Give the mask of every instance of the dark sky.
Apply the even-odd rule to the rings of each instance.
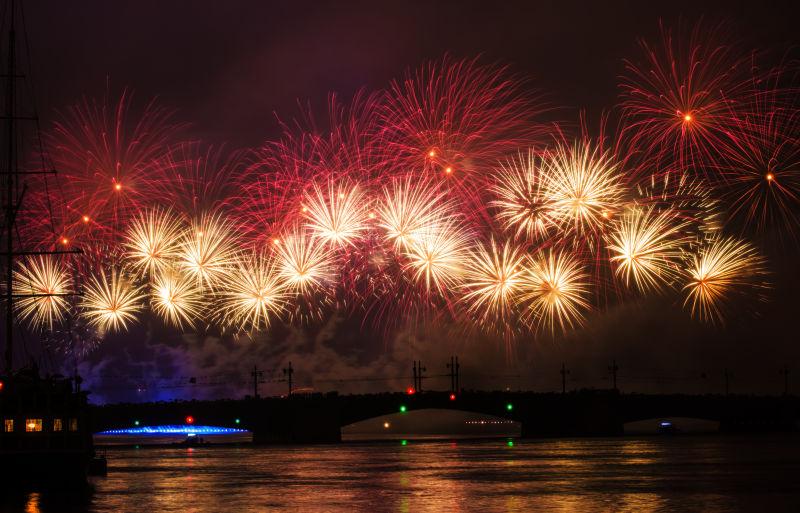
[[[44,118],[85,95],[102,96],[108,78],[113,92],[129,86],[141,101],[156,96],[192,125],[190,136],[237,147],[255,145],[278,134],[274,112],[287,119],[297,114],[297,100],[322,108],[330,91],[347,98],[359,88],[380,89],[408,68],[449,53],[461,58],[483,54],[486,60],[509,64],[574,119],[579,108],[594,116],[613,105],[622,58],[636,54],[636,38],[655,36],[660,18],[673,27],[678,20],[692,24],[702,17],[711,22],[728,21],[731,38],[747,48],[769,49],[779,56],[797,41],[798,2],[596,2],[563,0],[551,2],[372,2],[98,1],[75,2],[27,0],[26,13],[38,107]],[[393,344],[363,339],[357,327],[334,321],[312,332],[300,330],[276,334],[256,343],[224,342],[191,336],[180,339],[147,321],[125,338],[109,341],[81,367],[100,400],[143,399],[241,394],[247,385],[219,376],[238,375],[246,379],[253,364],[278,370],[292,359],[301,386],[316,375],[337,379],[362,375],[409,375],[411,358],[425,358],[432,373],[444,373],[444,363],[454,351],[462,353],[467,387],[558,389],[560,362],[570,362],[572,386],[608,386],[606,366],[615,357],[620,365],[623,387],[649,391],[721,391],[723,367],[732,368],[740,391],[765,392],[780,391],[779,365],[800,363],[795,332],[796,249],[771,256],[784,262],[775,301],[764,307],[760,320],[739,320],[723,331],[687,323],[678,308],[653,300],[644,305],[621,305],[590,319],[589,327],[566,341],[545,341],[522,348],[510,356],[493,342],[478,340],[469,348],[435,338]],[[316,381],[315,389],[364,390],[361,385]],[[188,376],[197,376],[203,387],[186,386]],[[267,392],[282,391],[283,384],[266,384]],[[401,380],[371,387],[403,387]],[[226,379],[230,387],[214,388]]]
[[[229,142],[236,146],[257,144],[277,133],[273,111],[285,118],[295,116],[297,99],[322,107],[329,91],[347,97],[360,87],[380,88],[407,69],[448,52],[460,58],[483,54],[487,60],[508,63],[549,96],[555,105],[597,113],[613,104],[621,59],[635,53],[637,37],[656,35],[660,18],[670,26],[680,19],[693,23],[701,17],[713,22],[729,20],[731,37],[755,48],[783,48],[795,41],[800,10],[795,2],[706,2],[675,0],[667,2],[510,1],[500,2],[442,1],[438,2],[346,1],[98,1],[67,2],[32,0],[26,2],[35,78],[42,92],[38,103],[43,114],[75,101],[83,94],[102,95],[108,77],[115,91],[126,86],[134,89],[142,100],[156,95],[194,125],[193,135],[214,142]]]

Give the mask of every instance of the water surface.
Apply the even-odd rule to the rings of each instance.
[[[219,512],[283,510],[351,512],[358,511],[436,512],[483,511],[708,511],[800,511],[800,436],[676,437],[553,440],[422,441],[367,443],[295,447],[226,447],[109,449],[109,476],[93,479],[94,490],[86,495],[65,496],[51,493],[21,492],[4,497],[5,510],[127,512]]]

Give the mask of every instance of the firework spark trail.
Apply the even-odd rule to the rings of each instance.
[[[498,198],[489,203],[497,209],[496,216],[505,229],[514,231],[516,237],[524,236],[529,239],[546,238],[554,227],[555,205],[552,198],[545,194],[542,183],[547,177],[543,175],[540,164],[534,151],[530,149],[525,157],[521,153],[515,158],[502,163],[489,190]]]
[[[730,302],[732,294],[740,294],[754,291],[765,286],[763,279],[766,273],[765,262],[751,243],[731,237],[716,239],[703,247],[692,257],[687,270],[687,283],[684,288],[686,295],[683,306],[690,306],[692,314],[701,320],[722,323],[725,319],[725,307]]]
[[[371,204],[356,184],[344,183],[336,185],[330,180],[325,191],[315,183],[311,193],[307,195],[302,209],[303,215],[307,222],[307,226],[314,235],[327,243],[337,246],[350,246],[355,247],[357,241],[363,237],[363,233],[367,228],[367,213]]]
[[[396,180],[390,186],[383,189],[383,200],[378,207],[378,225],[385,230],[385,239],[393,244],[395,250],[402,251],[407,250],[409,246],[423,231],[432,227],[441,219],[447,216],[451,204],[445,200],[443,193],[439,192],[435,186],[427,182],[414,183],[410,177],[402,180]]]
[[[126,255],[134,270],[142,271],[151,277],[164,272],[180,257],[179,235],[182,227],[180,221],[171,211],[156,207],[137,214],[131,223],[123,245]]]
[[[569,254],[551,251],[529,259],[529,268],[525,274],[519,301],[523,309],[523,317],[538,330],[547,328],[553,336],[557,324],[561,330],[584,323],[583,311],[591,308],[587,298],[589,289],[588,278],[581,270],[581,264]]]
[[[467,310],[471,313],[477,313],[484,323],[491,323],[496,319],[505,320],[515,302],[516,296],[521,291],[525,270],[525,255],[520,249],[506,242],[499,249],[496,242],[492,240],[488,248],[483,246],[472,252],[466,268],[463,286],[465,292],[461,299],[468,304]]]
[[[204,214],[198,219],[194,221],[189,229],[185,230],[181,236],[178,260],[181,269],[196,279],[198,285],[213,290],[221,282],[237,255],[236,242],[230,223],[220,214]]]
[[[180,328],[193,326],[196,319],[200,318],[204,310],[204,298],[201,288],[197,286],[196,280],[169,270],[163,270],[153,279],[151,294],[151,302],[154,312],[162,317],[167,323]]]
[[[52,330],[55,322],[59,321],[63,318],[68,305],[66,298],[70,288],[70,279],[68,273],[51,256],[39,256],[35,258],[28,258],[20,268],[13,271],[12,289],[14,294],[20,296],[17,301],[18,315],[24,320],[28,320],[31,324]]]
[[[136,314],[142,310],[144,297],[141,293],[141,287],[133,285],[119,270],[112,268],[108,277],[106,272],[102,271],[97,275],[91,277],[84,293],[81,304],[84,315],[91,326],[97,328],[101,333],[116,332],[126,329],[128,325],[136,320]]]
[[[607,237],[608,247],[613,253],[611,261],[617,264],[616,272],[624,277],[625,284],[629,285],[632,279],[642,292],[652,289],[660,289],[663,284],[672,282],[677,272],[677,262],[682,256],[682,246],[689,240],[681,233],[688,223],[675,222],[675,213],[669,210],[658,213],[652,207],[645,209],[635,207],[627,209],[616,223],[614,228]]]
[[[434,223],[418,231],[405,253],[408,260],[405,268],[412,272],[415,280],[424,282],[425,290],[429,292],[434,289],[444,296],[448,295],[448,291],[458,285],[463,278],[465,260],[467,255],[470,238],[469,234],[460,223],[452,218],[439,219]]]
[[[273,257],[261,252],[239,260],[226,281],[226,285],[220,293],[221,303],[220,315],[224,326],[231,326],[236,330],[252,332],[268,328],[272,317],[278,317],[284,312],[288,298],[285,284],[280,277],[277,263]]]

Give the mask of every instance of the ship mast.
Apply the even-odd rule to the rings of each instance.
[[[25,77],[17,74],[15,21],[16,1],[10,0],[10,16],[6,78],[6,97],[4,118],[7,123],[7,154],[6,169],[0,172],[5,178],[5,234],[6,238],[5,257],[5,292],[3,296],[5,303],[5,370],[8,376],[12,376],[14,351],[14,298],[27,298],[80,295],[72,293],[43,293],[32,290],[28,293],[15,293],[13,289],[14,278],[13,274],[15,257],[25,255],[58,255],[83,253],[80,249],[75,249],[40,251],[23,251],[14,248],[14,229],[17,215],[20,210],[25,189],[18,193],[20,175],[55,174],[55,170],[22,170],[18,169],[17,133],[16,120],[39,121],[37,116],[16,116],[16,79]]]
[[[6,339],[5,358],[6,372],[10,375],[13,369],[13,265],[14,261],[13,234],[17,207],[14,203],[17,181],[17,169],[15,141],[15,114],[14,109],[15,97],[15,31],[14,26],[15,2],[11,0],[11,4],[6,85],[6,99],[5,114],[7,122],[7,146],[6,189],[6,277]]]

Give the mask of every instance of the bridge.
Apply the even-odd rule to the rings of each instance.
[[[494,392],[464,391],[457,394],[446,392],[429,392],[412,394],[392,393],[355,395],[323,394],[294,395],[281,398],[249,398],[240,400],[184,401],[103,405],[92,407],[93,431],[131,427],[137,422],[142,425],[181,424],[189,416],[204,424],[242,428],[253,432],[255,443],[333,443],[341,441],[341,426],[384,415],[432,408],[456,410],[491,415],[521,422],[523,437],[613,436],[622,434],[625,423],[639,420],[672,417],[688,417],[718,421],[722,432],[783,431],[797,430],[800,420],[800,398],[788,396],[772,397],[710,395],[662,395],[622,394],[616,391],[592,391],[571,392],[566,394],[498,391]]]

